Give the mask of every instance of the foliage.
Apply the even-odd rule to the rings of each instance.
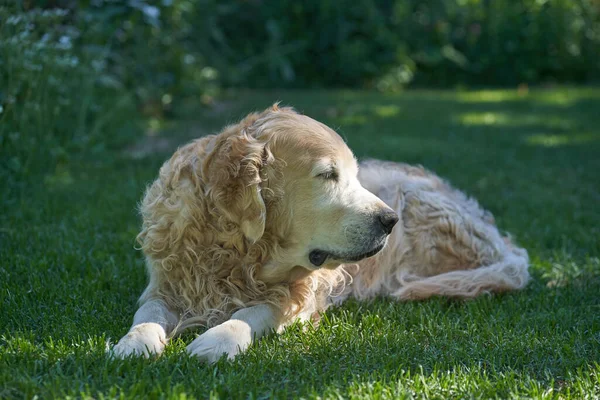
[[[201,1],[190,7],[190,17],[208,22],[208,31],[204,24],[193,34],[199,38],[198,46],[217,66],[226,85],[261,87],[367,86],[387,90],[398,88],[412,82],[436,86],[461,84],[509,85],[558,81],[573,81],[582,82],[600,78],[600,6],[593,0],[437,0],[424,2],[420,0],[384,1],[328,0],[263,2],[264,1],[224,2]]]
[[[169,110],[174,97],[189,96],[204,96],[205,101],[216,94],[217,71],[205,64],[205,57],[194,46],[194,37],[198,35],[202,36],[203,22],[201,18],[191,22],[188,16],[192,3],[188,1],[174,0],[162,2],[158,5],[142,0],[134,0],[125,2],[118,0],[97,0],[86,6],[81,6],[75,13],[85,32],[81,42],[82,51],[92,53],[103,52],[104,48],[108,48],[106,60],[107,67],[116,83],[133,91],[141,104],[152,114]]]
[[[457,83],[495,85],[515,85],[521,83],[543,83],[561,81],[586,81],[600,78],[600,60],[597,56],[600,52],[600,8],[594,0],[461,0],[451,1],[438,0],[431,2],[417,2],[397,2],[394,19],[397,27],[402,27],[404,33],[401,39],[409,43],[409,51],[421,71],[417,78],[424,83],[438,85],[449,85]]]
[[[139,119],[136,105],[146,115],[161,115],[168,110],[175,96],[199,94],[208,101],[215,93],[216,72],[209,68],[199,68],[200,61],[178,44],[177,30],[168,28],[181,12],[176,6],[153,7],[141,1],[97,1],[78,8],[68,4],[61,8],[31,8],[14,5],[0,8],[0,169],[6,174],[24,175],[42,171],[68,179],[68,161],[83,151],[100,153],[108,143],[118,145],[137,132],[134,123]],[[124,140],[115,141],[116,135]]]
[[[0,8],[0,167],[4,172],[20,174],[61,169],[80,151],[101,151],[118,136],[122,143],[140,131],[133,126],[141,116],[170,117],[182,99],[198,97],[202,103],[211,105],[221,86],[267,88],[290,87],[364,87],[393,92],[410,84],[434,86],[473,85],[508,85],[556,82],[591,82],[600,78],[600,8],[594,0],[402,0],[344,0],[274,1],[163,0],[157,3],[145,0],[49,0],[17,2]]]
[[[36,171],[53,172],[57,167],[57,173],[68,180],[64,167],[70,159],[84,149],[99,151],[109,142],[115,142],[114,137],[125,124],[114,120],[134,108],[128,96],[106,85],[105,81],[109,76],[105,70],[105,54],[87,55],[74,49],[81,35],[81,31],[69,23],[69,12],[63,9],[35,10],[20,12],[0,7],[0,120],[0,166],[5,173],[20,175]]]

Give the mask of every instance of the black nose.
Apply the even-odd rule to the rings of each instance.
[[[391,211],[386,211],[378,216],[378,219],[383,229],[387,234],[391,233],[393,228],[399,220],[398,216],[395,212]]]

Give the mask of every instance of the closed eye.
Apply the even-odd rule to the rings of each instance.
[[[326,171],[318,175],[316,176],[318,177],[327,180],[338,181],[339,177],[337,170],[333,169]]]

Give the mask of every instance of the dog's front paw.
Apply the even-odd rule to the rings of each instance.
[[[124,358],[133,355],[141,355],[148,357],[152,354],[160,354],[163,350],[166,344],[166,338],[163,328],[156,324],[150,323],[146,323],[136,326],[115,345],[111,352],[115,357]]]
[[[252,341],[251,329],[249,325],[239,320],[231,320],[208,330],[193,341],[187,348],[187,352],[191,355],[197,356],[202,360],[212,364],[217,361],[225,354],[228,359],[232,359],[238,354],[242,352],[248,348]]]

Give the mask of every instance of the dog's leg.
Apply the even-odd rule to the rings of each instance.
[[[163,350],[167,342],[167,337],[177,324],[178,320],[177,315],[168,308],[162,300],[154,299],[146,302],[139,308],[135,314],[133,324],[129,331],[115,346],[112,351],[115,356],[122,358],[131,355],[143,355],[147,357],[152,354],[160,354]]]
[[[277,328],[279,324],[279,314],[272,306],[264,304],[250,307],[239,310],[232,315],[231,319],[208,330],[193,341],[187,348],[188,353],[210,363],[214,363],[224,355],[231,360],[238,354],[244,351],[251,345],[252,341],[257,339]]]

